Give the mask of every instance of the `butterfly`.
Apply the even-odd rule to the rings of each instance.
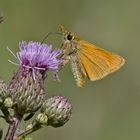
[[[80,37],[73,33],[67,30],[62,26],[60,26],[60,31],[63,35],[63,42],[61,47],[62,51],[61,59],[62,58],[65,60],[62,62],[62,66],[66,66],[65,65],[70,62],[71,64],[72,72],[77,85],[77,86],[82,87],[83,87],[85,82],[85,78],[88,78],[89,80],[94,81],[99,80],[112,73],[119,69],[120,67],[124,65],[125,61],[126,60],[122,57],[118,55],[98,47],[97,46],[82,39]]]

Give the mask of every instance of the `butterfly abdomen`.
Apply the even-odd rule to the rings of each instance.
[[[84,77],[81,71],[80,63],[79,62],[76,56],[77,55],[73,55],[73,54],[69,57],[71,57],[70,62],[71,60],[71,64],[72,72],[74,76],[74,78],[76,82],[77,86],[82,87],[83,87],[84,83]]]

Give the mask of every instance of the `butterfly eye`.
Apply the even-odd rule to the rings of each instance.
[[[73,36],[70,34],[68,34],[67,37],[68,40],[72,40]]]

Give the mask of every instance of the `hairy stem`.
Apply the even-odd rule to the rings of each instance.
[[[22,116],[17,114],[15,116],[11,118],[11,123],[9,125],[8,131],[4,140],[14,140],[14,136],[19,123],[21,122]]]

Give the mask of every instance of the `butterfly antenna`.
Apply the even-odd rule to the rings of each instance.
[[[63,35],[61,33],[57,32],[49,32],[43,39],[41,42],[41,44],[51,35],[55,35],[53,34],[59,35]]]

